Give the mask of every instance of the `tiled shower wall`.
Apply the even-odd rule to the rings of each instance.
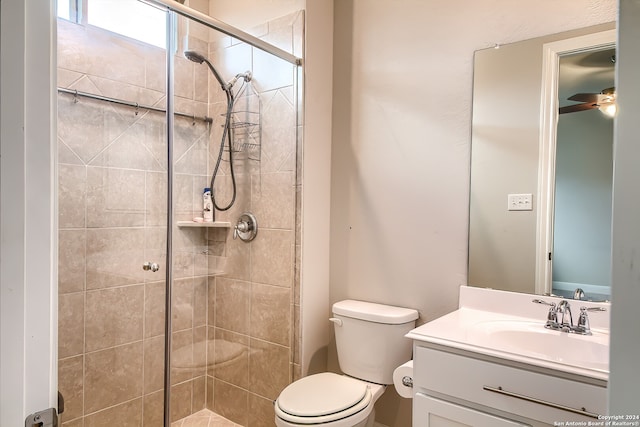
[[[125,425],[162,426],[166,209],[166,135],[164,115],[63,94],[59,96],[59,387],[67,403],[62,419],[64,426]],[[218,220],[234,221],[239,213],[248,209],[257,215],[260,229],[257,239],[248,244],[232,239],[230,229],[174,228],[173,275],[172,419],[180,418],[207,406],[243,425],[273,425],[272,399],[299,373],[299,276],[295,267],[299,245],[299,216],[295,214],[298,189],[297,152],[294,68],[226,37],[209,45],[213,61],[227,77],[250,68],[255,74],[254,86],[262,95],[262,149],[260,160],[237,160],[238,200],[231,211],[218,214]],[[97,30],[59,21],[59,86],[162,107],[164,103],[165,51]],[[207,186],[220,136],[219,119],[211,127],[199,120],[177,118],[175,133],[174,219],[187,220],[200,215],[202,187]],[[218,117],[220,95],[205,67],[196,65],[177,55],[176,59],[175,110],[192,115]],[[256,34],[287,50],[302,49],[302,14],[296,14],[265,25]],[[208,33],[190,28],[189,47],[205,52],[208,44],[195,36]],[[142,271],[144,261],[157,262],[162,268],[156,273]],[[229,165],[223,165],[219,193],[224,197]],[[225,276],[215,276],[224,266]]]
[[[209,356],[207,379],[207,408],[241,425],[257,426],[274,425],[273,401],[284,387],[299,376],[299,313],[299,275],[295,267],[299,245],[299,218],[296,214],[301,174],[296,168],[301,149],[296,126],[298,83],[295,67],[229,37],[223,37],[211,43],[209,56],[225,75],[231,76],[249,69],[253,74],[253,86],[260,95],[262,139],[259,161],[251,159],[253,152],[238,152],[235,170],[239,197],[230,211],[218,212],[218,219],[234,223],[242,212],[250,210],[257,218],[259,229],[256,239],[248,244],[227,236],[226,243],[222,248],[214,238],[210,243],[211,253],[224,249],[226,258],[226,275],[209,278],[209,314],[207,336],[214,350]],[[299,12],[268,23],[253,30],[253,34],[287,51],[302,56],[303,13]],[[214,189],[224,203],[229,199],[230,185],[228,165],[224,165],[223,174]],[[212,111],[224,111],[224,101],[213,87]],[[220,130],[215,133],[210,162],[212,166],[218,153]]]

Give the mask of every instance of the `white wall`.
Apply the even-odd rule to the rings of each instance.
[[[616,1],[584,0],[517,2],[502,0],[427,2],[419,0],[341,0],[335,2],[334,111],[333,124],[331,219],[331,301],[354,298],[418,308],[424,322],[456,309],[459,285],[466,283],[469,163],[473,53],[475,49],[616,20]],[[404,417],[411,403],[388,401],[379,412],[379,421],[397,427],[410,424]]]
[[[296,11],[305,9],[306,0],[272,0],[266,1],[244,0],[209,0],[209,15],[243,30],[248,31],[254,27],[289,14]],[[190,7],[194,7],[194,0],[188,0],[191,2]],[[196,0],[197,4],[205,0]]]
[[[0,116],[1,131],[0,146],[0,279],[1,283],[0,310],[0,426],[22,426],[26,416],[37,411],[44,410],[57,404],[57,288],[56,284],[57,270],[56,249],[57,243],[55,205],[55,152],[54,148],[55,122],[55,33],[54,2],[24,2],[20,0],[3,0],[0,4],[1,25]]]
[[[609,404],[610,414],[627,415],[633,414],[640,415],[638,389],[640,382],[640,370],[637,365],[640,352],[640,331],[637,312],[640,305],[640,264],[637,257],[640,252],[640,228],[637,221],[640,216],[640,172],[638,168],[640,123],[636,101],[640,96],[640,84],[637,78],[640,67],[640,52],[638,48],[640,41],[640,3],[636,0],[620,0],[618,70],[616,81],[619,111],[614,130],[614,160],[612,255],[612,273],[611,353],[610,362]]]

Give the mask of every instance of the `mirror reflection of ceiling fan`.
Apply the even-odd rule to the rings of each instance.
[[[599,93],[578,93],[568,98],[568,100],[580,102],[582,103],[559,108],[559,114],[571,113],[593,109],[598,109],[606,115],[613,117],[616,112],[616,95],[615,88],[611,87],[603,90]]]

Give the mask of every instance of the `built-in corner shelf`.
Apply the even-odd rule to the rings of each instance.
[[[184,227],[210,228],[230,228],[231,226],[230,222],[223,222],[219,221],[209,222],[182,221],[177,221],[177,226],[181,228]]]

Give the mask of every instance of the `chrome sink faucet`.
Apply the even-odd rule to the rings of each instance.
[[[560,315],[561,313],[560,329],[565,332],[571,332],[573,325],[572,315],[570,305],[567,300],[562,300],[557,307],[557,311]],[[568,320],[566,319],[568,314]]]
[[[531,302],[550,306],[545,325],[545,328],[570,333],[574,333],[584,335],[592,335],[590,328],[589,319],[587,313],[589,311],[607,311],[602,307],[581,307],[577,325],[574,326],[569,302],[561,299],[560,303],[549,302],[539,299],[535,299]],[[558,315],[560,315],[560,321],[558,321]]]

